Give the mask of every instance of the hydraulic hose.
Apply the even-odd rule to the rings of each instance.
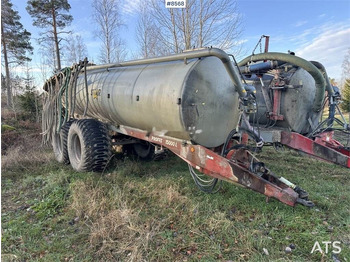
[[[315,97],[313,103],[313,111],[318,112],[322,109],[322,107],[326,86],[326,82],[320,70],[314,65],[310,62],[302,58],[293,55],[281,53],[272,52],[270,53],[263,53],[249,56],[244,59],[238,63],[239,67],[246,65],[250,62],[254,62],[264,60],[274,60],[281,61],[293,64],[302,68],[308,72],[313,77],[315,81],[316,91]]]
[[[334,102],[334,98],[333,97],[335,94],[333,87],[330,82],[328,75],[324,66],[320,63],[316,61],[309,61],[318,68],[322,73],[326,82],[326,89],[328,93],[329,103],[329,115],[327,123],[328,126],[332,126],[334,121],[336,106]]]
[[[323,75],[326,82],[326,89],[328,93],[328,96],[333,96],[334,94],[334,90],[330,82],[328,75],[324,66],[320,63],[316,61],[310,61],[310,63],[311,63],[317,67],[321,72]]]

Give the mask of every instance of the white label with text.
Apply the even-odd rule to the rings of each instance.
[[[173,147],[177,147],[177,142],[169,140],[167,140],[166,139],[165,144]]]
[[[168,8],[186,8],[186,0],[165,0],[165,7]]]
[[[151,139],[152,141],[162,143],[163,141],[163,139],[161,138],[152,136]]]

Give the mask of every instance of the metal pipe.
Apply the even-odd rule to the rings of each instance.
[[[259,63],[258,63],[250,65],[240,66],[239,69],[243,74],[248,74],[253,72],[260,71],[264,70],[264,71],[273,69],[282,64],[280,63],[282,62],[272,61],[273,60],[265,62]]]
[[[244,59],[238,63],[239,67],[246,65],[250,62],[254,62],[264,60],[277,60],[293,64],[302,68],[312,75],[311,76],[315,79],[316,92],[313,104],[313,110],[318,113],[322,108],[326,85],[326,82],[322,74],[318,68],[310,62],[302,58],[293,55],[281,53],[272,52],[270,53],[263,53],[249,56]]]
[[[139,60],[134,60],[120,63],[116,64],[108,64],[96,66],[90,66],[86,68],[87,71],[99,69],[104,69],[108,68],[121,67],[149,64],[174,61],[205,57],[214,56],[221,60],[233,83],[241,98],[246,96],[246,91],[242,83],[237,69],[232,64],[227,53],[220,49],[216,48],[207,48],[203,49],[185,52],[168,56],[164,56],[160,57],[150,58]]]
[[[269,48],[269,42],[270,36],[266,35],[264,35],[265,39],[265,45],[264,52],[267,53]]]

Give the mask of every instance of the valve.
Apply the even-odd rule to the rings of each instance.
[[[250,114],[255,113],[257,112],[256,95],[255,97],[256,90],[254,86],[250,85],[245,85],[244,87],[247,93],[247,95],[243,98],[242,99],[244,110],[245,113]]]

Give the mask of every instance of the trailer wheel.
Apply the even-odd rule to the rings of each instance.
[[[152,160],[154,156],[155,148],[153,145],[147,142],[140,142],[142,143],[138,143],[132,144],[133,148],[133,150],[139,159],[147,161],[150,160]]]
[[[72,123],[68,133],[68,153],[71,165],[73,169],[80,172],[85,171],[91,171],[100,172],[105,168],[111,155],[110,140],[105,125],[97,120],[91,119],[83,119]]]
[[[54,153],[56,160],[60,163],[69,164],[69,160],[67,144],[67,139],[69,130],[71,125],[75,120],[70,120],[64,125],[62,127],[59,133],[54,132],[53,135],[52,140],[52,144]]]

